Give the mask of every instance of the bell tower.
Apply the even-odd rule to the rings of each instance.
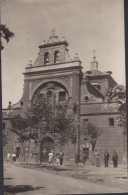
[[[42,44],[39,46],[40,50],[38,54],[38,57],[36,61],[33,66],[44,66],[54,64],[60,63],[64,63],[67,60],[68,56],[68,47],[67,49],[68,44],[64,37],[63,38],[59,40],[58,36],[56,34],[56,30],[54,29],[52,29],[51,34],[49,37],[49,40],[47,41],[44,40]]]
[[[75,59],[71,59],[68,53],[68,47],[67,49],[68,44],[64,37],[60,40],[56,34],[56,33],[55,29],[53,29],[49,38],[48,41],[44,41],[42,42],[44,43],[39,46],[40,51],[39,49],[38,57],[34,64],[30,64],[26,67],[26,71],[24,73],[25,78],[24,81],[23,104],[23,108],[24,112],[27,112],[27,110],[30,105],[33,95],[39,91],[45,95],[50,100],[54,99],[58,102],[61,102],[68,101],[70,105],[75,102],[79,103],[80,101],[81,86],[82,73],[81,68],[82,70],[81,62],[78,56],[78,55],[73,58]]]

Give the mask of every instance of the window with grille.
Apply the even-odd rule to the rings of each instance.
[[[114,126],[114,118],[109,118],[109,126]]]
[[[66,99],[66,92],[64,90],[63,92],[59,92],[59,102],[64,102]]]
[[[83,125],[86,129],[87,128],[88,120],[89,119],[83,119]]]

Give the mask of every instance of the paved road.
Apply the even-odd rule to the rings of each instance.
[[[41,172],[37,170],[33,170],[21,167],[19,167],[12,165],[7,165],[4,167],[4,171],[5,183],[6,191],[11,191],[11,193],[5,191],[5,195],[13,194],[20,195],[35,195],[56,194],[74,194],[103,193],[118,193],[123,192],[123,189],[113,188],[97,184],[87,182],[87,181],[80,180],[66,177],[49,173],[47,173]]]

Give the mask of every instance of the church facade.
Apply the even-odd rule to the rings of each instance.
[[[44,41],[39,47],[39,51],[38,56],[34,64],[30,62],[25,69],[24,76],[24,84],[23,95],[20,101],[16,104],[11,105],[11,102],[8,108],[3,110],[3,126],[4,130],[8,132],[9,142],[5,146],[5,153],[10,152],[15,149],[18,155],[20,155],[20,144],[16,142],[16,136],[9,131],[10,125],[9,118],[19,113],[22,117],[26,113],[30,105],[32,99],[35,94],[40,91],[47,98],[51,99],[54,97],[56,103],[69,101],[68,102],[71,107],[75,103],[79,104],[80,112],[80,121],[81,125],[85,125],[89,122],[98,127],[102,130],[101,135],[97,139],[95,148],[98,150],[102,161],[103,159],[103,155],[106,149],[110,154],[111,157],[114,150],[118,151],[119,156],[119,160],[122,161],[123,157],[123,136],[121,127],[118,126],[118,121],[117,119],[119,115],[117,103],[115,102],[109,101],[106,95],[108,90],[114,88],[117,84],[115,80],[111,77],[112,72],[110,71],[103,73],[98,68],[98,63],[95,56],[91,64],[91,69],[83,73],[82,70],[82,64],[77,54],[72,60],[68,52],[68,44],[65,38],[59,39],[54,30],[50,36],[48,41]],[[48,157],[48,153],[52,146],[53,141],[51,137],[42,138],[41,150],[41,160],[45,159],[47,161]],[[81,135],[82,138],[80,144],[80,153],[81,159],[84,152],[88,153],[88,158],[90,158],[92,150],[88,137]],[[65,161],[74,161],[74,155],[75,149],[74,145],[71,143],[63,148]],[[33,143],[31,148],[31,153],[35,152],[36,154],[37,149]],[[33,157],[32,153],[31,160]]]

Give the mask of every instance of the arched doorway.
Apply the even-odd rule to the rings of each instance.
[[[48,137],[44,137],[41,142],[41,155],[40,153],[41,157],[40,160],[41,158],[41,162],[48,162],[48,155],[51,150],[53,150],[53,142],[54,142],[52,138],[47,136]]]

